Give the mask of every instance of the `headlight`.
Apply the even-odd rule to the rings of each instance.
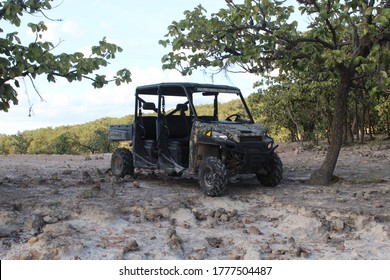
[[[274,145],[274,143],[273,139],[267,136],[266,136],[263,141],[266,143],[267,143],[267,147],[268,149],[272,149]]]
[[[214,138],[225,140],[229,139],[228,138],[226,135],[215,131],[209,131],[205,134],[208,136]]]

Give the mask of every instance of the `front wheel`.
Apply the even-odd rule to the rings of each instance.
[[[134,173],[134,169],[133,158],[131,151],[125,148],[117,148],[112,155],[111,162],[111,167],[113,174],[117,177],[123,178],[127,175],[131,175]]]
[[[226,168],[222,161],[215,157],[208,157],[202,161],[199,168],[199,180],[200,186],[204,193],[209,196],[215,197],[224,195],[226,191],[227,181],[227,173]]]
[[[257,178],[260,182],[262,185],[266,186],[273,187],[279,184],[282,179],[283,175],[283,165],[281,160],[279,156],[275,153],[273,153],[269,162],[268,166],[266,167],[267,173],[267,175],[260,174],[256,174]]]

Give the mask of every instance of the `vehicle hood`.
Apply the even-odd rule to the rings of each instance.
[[[247,123],[227,122],[214,122],[210,123],[199,123],[200,128],[206,133],[209,130],[224,134],[229,138],[227,139],[233,140],[240,143],[243,139],[247,140],[254,139],[263,139],[267,135],[267,131],[266,127],[255,123],[251,124]]]

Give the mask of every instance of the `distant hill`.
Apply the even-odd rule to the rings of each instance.
[[[128,115],[120,118],[113,118],[107,117],[83,124],[66,126],[42,128],[35,130],[20,132],[15,135],[0,135],[0,154],[76,154],[99,153],[111,152],[119,144],[110,142],[107,137],[108,133],[108,126],[114,124],[126,124],[133,121],[133,116]]]

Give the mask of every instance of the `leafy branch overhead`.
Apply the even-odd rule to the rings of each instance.
[[[8,111],[11,101],[15,106],[18,102],[16,89],[20,86],[17,78],[24,77],[28,77],[32,81],[40,75],[46,75],[48,82],[55,82],[58,77],[66,78],[69,82],[78,81],[85,79],[91,80],[94,88],[100,88],[112,81],[117,85],[131,82],[131,75],[129,70],[125,69],[119,70],[114,77],[110,79],[103,75],[96,74],[91,76],[97,70],[108,65],[110,59],[114,59],[116,54],[123,50],[116,45],[108,42],[103,38],[97,46],[91,48],[92,53],[88,58],[82,52],[54,54],[53,50],[57,47],[53,43],[42,40],[42,33],[48,29],[43,21],[36,23],[28,23],[27,25],[36,36],[36,40],[26,45],[22,44],[17,32],[13,32],[4,34],[4,30],[0,28],[0,66],[0,110],[4,111]],[[46,12],[52,8],[51,3],[54,0],[26,0],[28,1],[7,0],[0,3],[0,20],[6,21],[16,27],[20,27],[23,14],[43,14],[47,19]]]
[[[184,74],[188,74],[194,69],[201,67],[214,67],[228,70],[234,64],[239,65],[244,71],[252,73],[259,73],[271,67],[270,63],[276,60],[278,56],[277,50],[282,43],[292,39],[297,35],[296,22],[289,23],[288,19],[293,10],[293,6],[285,7],[275,5],[271,2],[265,1],[263,5],[255,1],[247,1],[243,4],[237,5],[230,1],[227,8],[207,16],[207,11],[200,5],[193,10],[184,12],[185,20],[175,21],[168,27],[167,37],[172,39],[161,40],[160,44],[173,47],[171,51],[161,59],[165,69],[177,69]]]
[[[260,74],[276,68],[282,71],[291,71],[292,66],[296,66],[297,61],[307,60],[333,68],[340,64],[354,62],[359,69],[366,70],[370,68],[368,64],[379,58],[378,49],[380,45],[389,40],[389,32],[388,28],[390,15],[389,1],[350,1],[328,0],[323,1],[301,0],[296,1],[296,5],[304,18],[311,19],[305,31],[299,31],[297,21],[291,19],[294,11],[294,6],[286,6],[286,1],[254,0],[246,0],[241,4],[236,4],[232,1],[227,1],[227,7],[209,15],[205,9],[200,5],[192,10],[184,12],[184,19],[173,22],[168,28],[167,39],[159,40],[159,44],[172,49],[162,59],[164,69],[176,69],[185,74],[190,74],[194,69],[203,68],[209,68],[229,70],[229,66],[238,65],[245,72]],[[380,57],[388,59],[388,51]],[[371,36],[374,31],[376,36]]]

